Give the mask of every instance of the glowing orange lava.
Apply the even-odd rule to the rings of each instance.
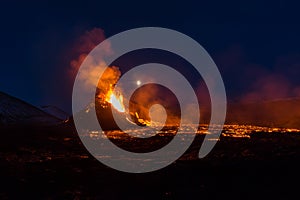
[[[118,93],[115,93],[111,90],[110,90],[107,95],[106,101],[110,103],[117,111],[121,112],[125,112],[125,108],[123,102],[123,98],[122,94]]]

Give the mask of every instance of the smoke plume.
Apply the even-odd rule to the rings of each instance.
[[[107,67],[107,63],[103,59],[104,57],[109,56],[113,53],[109,42],[105,43],[104,47],[96,59],[89,55],[88,54],[99,44],[105,39],[104,31],[99,28],[94,28],[94,29],[87,31],[79,38],[77,43],[74,48],[74,52],[78,55],[75,59],[70,62],[71,68],[71,73],[74,77],[77,73],[79,68],[84,61],[88,63],[86,68],[79,73],[77,78],[82,81],[85,88],[87,89],[96,86],[98,87],[98,92],[106,94],[117,81],[120,78],[121,74],[120,70],[116,66],[111,67]],[[97,76],[98,72],[103,70],[106,68],[101,78]]]

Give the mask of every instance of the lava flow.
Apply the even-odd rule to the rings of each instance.
[[[125,108],[123,102],[123,97],[121,93],[120,92],[116,93],[112,90],[109,90],[109,91],[106,96],[106,101],[112,105],[116,110],[123,113],[124,111],[125,113]]]

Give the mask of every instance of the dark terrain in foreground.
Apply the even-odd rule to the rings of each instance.
[[[196,159],[203,135],[198,135],[191,147],[182,158],[171,165],[161,170],[144,174],[132,174],[116,171],[102,164],[92,157],[82,145],[74,129],[67,125],[49,127],[1,127],[0,158],[0,175],[1,179],[0,198],[5,199],[9,198],[18,199],[22,198],[39,199],[295,199],[299,194],[298,188],[300,177],[300,133],[266,133],[260,132],[251,134],[249,138],[222,137],[210,154],[203,159]],[[128,143],[125,139],[114,139],[117,144]],[[168,136],[161,136],[162,141],[169,140]],[[154,142],[147,145],[156,145]]]

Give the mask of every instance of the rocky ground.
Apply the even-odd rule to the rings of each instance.
[[[2,136],[0,144],[0,175],[1,179],[0,198],[4,199],[13,198],[18,199],[22,198],[39,199],[293,199],[297,198],[300,175],[300,133],[294,132],[251,132],[245,137],[231,137],[224,133],[220,140],[210,154],[202,160],[196,158],[204,134],[198,134],[193,144],[182,158],[162,170],[144,174],[132,174],[116,171],[102,164],[92,157],[82,145],[75,131],[71,126],[62,125],[53,127],[2,127],[0,131]],[[116,144],[125,146],[134,141],[121,137],[115,137],[115,139],[111,138]],[[172,136],[160,136],[160,140],[156,139],[154,143],[147,143],[153,147],[159,141],[169,141]]]

